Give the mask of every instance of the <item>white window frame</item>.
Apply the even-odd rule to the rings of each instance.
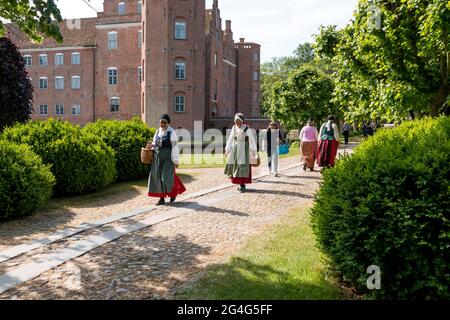
[[[25,66],[30,67],[32,66],[32,55],[24,55],[23,58]]]
[[[56,104],[55,107],[55,115],[64,115],[64,105],[60,104]],[[61,112],[62,109],[62,114]]]
[[[71,79],[71,88],[75,90],[81,89],[81,77],[79,76],[72,76]],[[74,80],[78,80],[78,86],[74,86]]]
[[[187,40],[187,22],[184,20],[176,19],[174,25],[174,36],[175,40]],[[182,29],[178,28],[182,25],[185,27]]]
[[[40,105],[39,106],[39,115],[43,116],[48,115],[48,105],[44,104]],[[45,108],[45,113],[42,112],[43,108],[44,106]]]
[[[125,15],[126,13],[126,7],[125,2],[120,2],[119,4],[118,2],[117,12],[118,10],[118,15]]]
[[[112,31],[108,33],[108,49],[117,49],[118,47],[118,33],[116,31]],[[113,37],[115,38],[112,38]]]
[[[138,1],[137,4],[137,12],[138,14],[142,14],[142,1]]]
[[[120,98],[118,97],[111,97],[110,100],[110,111],[113,113],[119,112],[120,110]],[[114,109],[113,111],[113,106],[115,107],[116,106],[116,105],[113,105],[113,104],[113,100],[118,102],[117,105],[117,110],[114,108]]]
[[[55,90],[64,90],[65,88],[65,80],[63,76],[56,76],[55,79]],[[58,80],[61,80],[62,78],[62,87],[58,87],[58,82],[59,84]]]
[[[42,66],[48,66],[48,55],[46,54],[40,54],[39,57],[39,65]],[[41,58],[45,58],[45,62],[47,63],[43,64]]]
[[[56,53],[55,56],[55,66],[59,66],[64,65],[64,54],[62,53]]]
[[[174,112],[177,113],[185,113],[186,111],[186,96],[184,95],[175,95],[174,98]]]
[[[71,64],[73,65],[77,65],[81,64],[81,54],[79,52],[75,52],[71,54]],[[76,58],[74,57],[78,57],[76,59],[78,60],[73,60]]]
[[[218,53],[216,52],[215,51],[213,60],[214,66],[216,69],[218,66]]]
[[[254,71],[253,74],[253,79],[254,81],[258,81],[259,79],[259,72],[258,71]]]
[[[80,104],[73,104],[72,107],[72,115],[80,115],[81,113],[81,108]]]
[[[48,89],[48,78],[46,77],[40,77],[39,80],[39,89],[46,90],[44,89]],[[46,83],[45,87],[40,84],[42,84],[41,81],[43,81],[43,80],[47,81],[44,83]]]
[[[118,83],[118,68],[116,67],[111,67],[109,68],[108,69],[108,85],[117,85]],[[115,71],[115,74],[110,73],[113,71]]]
[[[187,70],[186,72],[187,66],[187,65],[186,61],[181,60],[177,60],[175,61],[174,70],[174,79],[177,80],[186,80],[186,76]],[[181,67],[182,66],[184,67]]]

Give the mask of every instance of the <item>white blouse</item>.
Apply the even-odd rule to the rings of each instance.
[[[251,152],[256,152],[257,150],[257,146],[255,138],[253,134],[253,132],[250,127],[245,134],[244,130],[245,130],[246,126],[242,124],[241,128],[240,128],[235,125],[232,129],[231,133],[228,139],[225,150],[226,150],[226,153],[230,153],[232,149],[233,145],[234,137],[237,136],[237,140],[241,142],[245,142],[245,137],[248,136],[249,138],[249,148]]]
[[[161,138],[170,132],[171,132],[171,136],[170,139],[172,147],[172,152],[171,157],[172,161],[175,165],[179,165],[179,153],[178,138],[175,130],[169,126],[165,131],[164,129],[160,128],[156,131],[153,139],[153,143],[155,146],[157,142],[157,139],[160,144],[162,140]]]

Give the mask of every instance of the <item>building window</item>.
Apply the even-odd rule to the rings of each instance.
[[[81,108],[79,104],[75,104],[73,105],[72,106],[72,115],[80,115],[81,113]]]
[[[138,1],[137,6],[137,10],[138,14],[142,14],[142,1]]]
[[[184,21],[179,20],[175,21],[175,39],[182,40],[186,40],[187,38],[187,25],[185,21]]]
[[[58,115],[63,115],[64,113],[64,106],[59,104],[57,106],[56,104],[55,110],[55,114]]]
[[[62,90],[64,89],[64,77],[58,76],[59,77],[55,77],[55,89]]]
[[[258,81],[259,79],[259,74],[256,70],[253,75],[253,79],[254,81]]]
[[[80,76],[72,76],[71,83],[71,88],[74,89],[80,89],[81,83],[81,81]]]
[[[60,53],[57,53],[55,56],[55,65],[64,65],[64,54]]]
[[[32,66],[32,56],[30,55],[25,55],[23,58],[25,66]]]
[[[121,15],[125,15],[125,4],[124,2],[120,2],[118,5],[118,14]]]
[[[120,106],[120,99],[117,97],[112,97],[110,100],[110,108],[111,112],[119,112]]]
[[[175,64],[175,79],[180,80],[185,80],[186,78],[186,62],[182,61],[176,61]]]
[[[257,52],[255,52],[254,55],[254,60],[257,61],[259,60],[259,56]]]
[[[214,67],[216,67],[217,69],[218,63],[218,55],[216,51],[214,54]]]
[[[113,31],[108,33],[108,48],[111,49],[117,49],[118,45],[118,36],[117,32]]]
[[[185,112],[185,96],[181,95],[176,95],[174,98],[174,111],[177,113],[181,113]]]
[[[48,78],[46,77],[42,77],[40,78],[39,79],[39,88],[42,89],[48,89]]]
[[[214,100],[217,101],[218,93],[218,82],[215,78],[214,83]]]
[[[48,64],[48,58],[47,54],[43,54],[39,55],[39,64],[42,66],[47,66]]]
[[[118,72],[117,68],[113,67],[108,69],[108,84],[111,85],[117,85],[118,83]]]
[[[142,31],[139,31],[138,34],[138,48],[141,48],[142,46]]]
[[[142,81],[142,66],[139,66],[138,69],[138,82],[141,83]]]
[[[71,61],[72,65],[79,65],[80,63],[80,57],[81,59],[80,53],[76,52],[71,54]]]
[[[46,105],[40,105],[39,108],[39,115],[48,115],[48,106]]]

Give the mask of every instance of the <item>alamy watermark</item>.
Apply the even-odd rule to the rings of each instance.
[[[372,265],[367,268],[367,274],[371,274],[367,280],[366,284],[368,289],[371,290],[380,290],[381,288],[381,270],[379,266],[376,265]]]
[[[367,17],[368,28],[370,31],[375,30],[381,30],[382,26],[382,15],[380,7],[379,7],[375,5],[370,5],[368,11],[368,19]]]

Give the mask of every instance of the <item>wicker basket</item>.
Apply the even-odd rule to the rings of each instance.
[[[253,159],[251,159],[251,166],[254,167],[259,167],[261,163],[261,160],[259,156],[255,159],[257,160]]]
[[[152,163],[153,159],[153,151],[151,148],[147,147],[141,149],[141,162],[144,164],[150,165]]]

